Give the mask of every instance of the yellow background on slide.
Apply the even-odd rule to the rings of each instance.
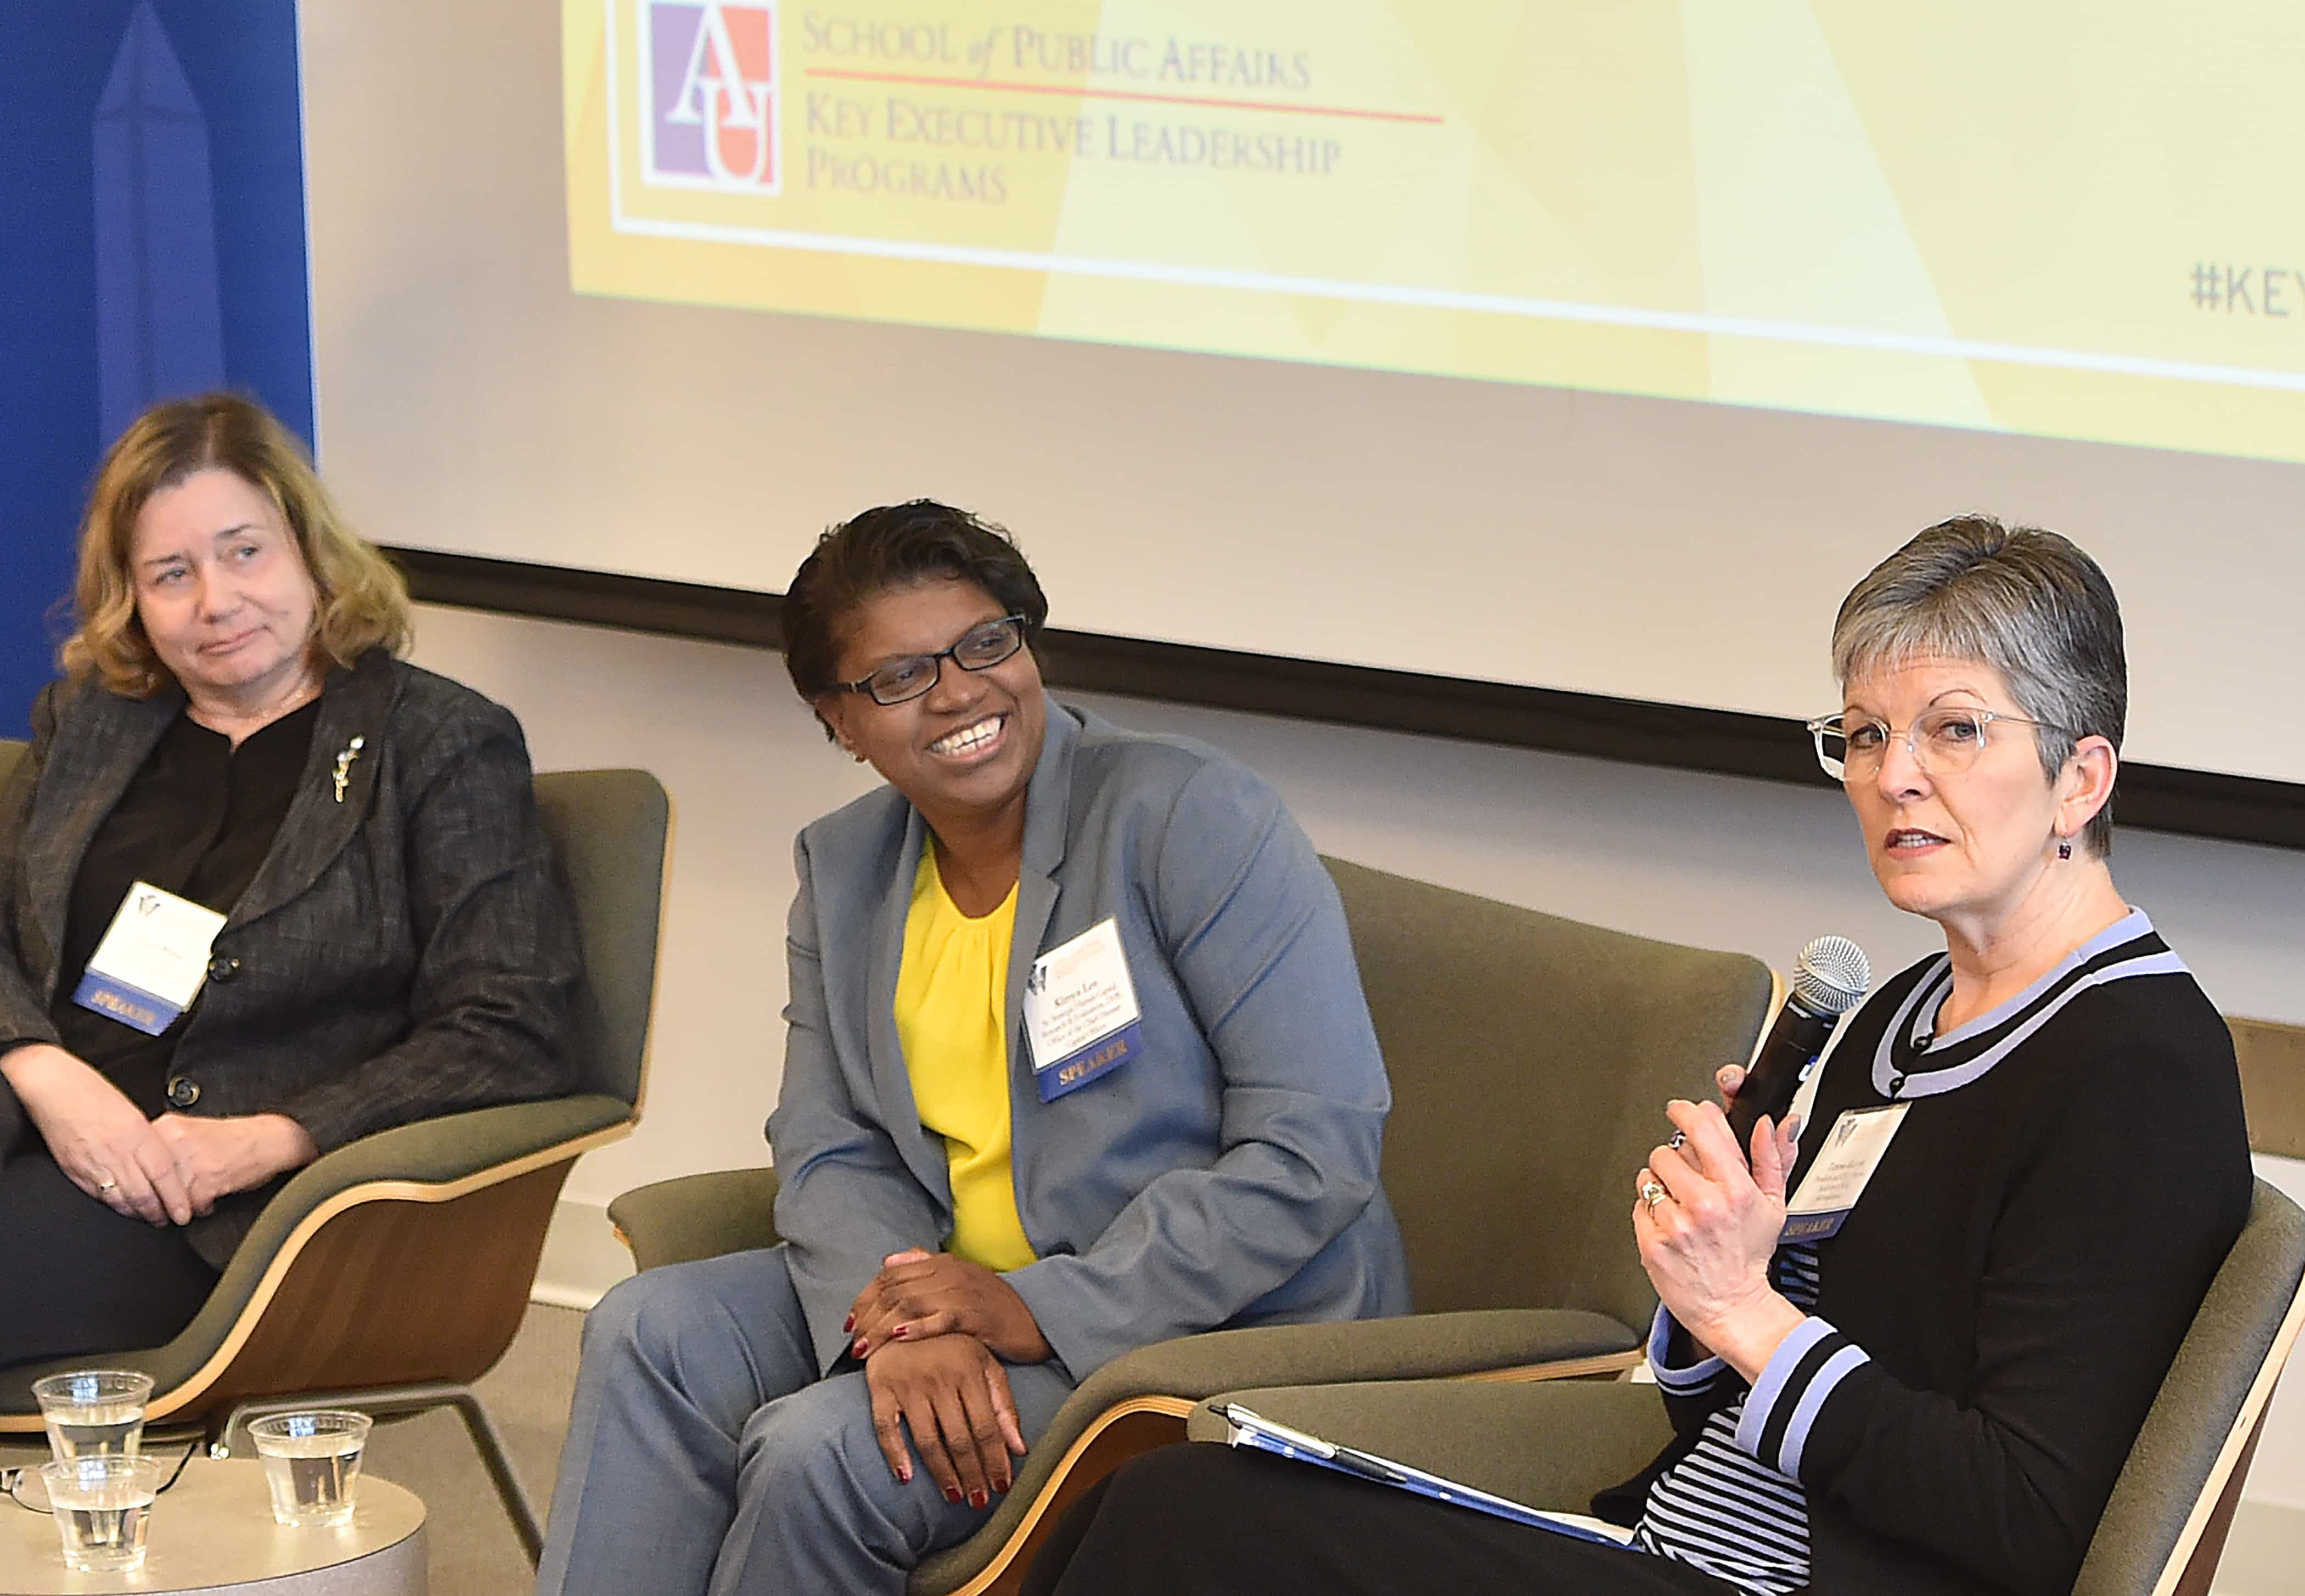
[[[2270,0],[2232,0],[2209,11],[2140,0],[1961,0],[1890,9],[1869,0],[1644,0],[1435,5],[1422,0],[1042,0],[942,5],[892,0],[729,1],[719,36],[701,0],[562,0],[572,282],[580,292],[1450,374],[2305,461],[2305,223],[2291,200],[2305,131],[2305,11]],[[723,149],[746,157],[753,105],[775,118],[772,169],[683,176],[676,112],[725,123]],[[714,46],[773,20],[770,63]]]

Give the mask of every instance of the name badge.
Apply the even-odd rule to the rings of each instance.
[[[205,979],[213,942],[225,922],[226,916],[140,880],[132,884],[94,954],[72,998],[75,1004],[149,1035],[160,1035],[189,1007]]]
[[[1910,1103],[1898,1103],[1881,1108],[1844,1111],[1838,1118],[1791,1199],[1781,1240],[1791,1242],[1817,1240],[1835,1234],[1856,1204],[1901,1125]]]
[[[1025,980],[1025,1014],[1039,1098],[1044,1103],[1085,1085],[1135,1058],[1144,1048],[1140,1011],[1114,918],[1108,918],[1035,960]]]

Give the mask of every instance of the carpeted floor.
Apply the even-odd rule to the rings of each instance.
[[[426,1505],[430,1596],[519,1596],[532,1589],[534,1576],[459,1417],[445,1410],[378,1426],[363,1467],[414,1492]],[[506,1439],[517,1472],[542,1515],[548,1507],[575,1373],[582,1315],[574,1311],[532,1303],[518,1336],[502,1363],[479,1384],[482,1398]],[[47,1447],[38,1438],[9,1437],[0,1443],[0,1466],[46,1460]],[[155,1534],[162,1532],[165,1505],[155,1517]]]
[[[462,1422],[452,1411],[443,1410],[380,1426],[371,1441],[367,1467],[414,1492],[426,1505],[430,1596],[516,1596],[532,1589],[534,1576]],[[483,1401],[505,1437],[515,1470],[542,1517],[549,1506],[576,1369],[581,1312],[532,1303],[511,1349],[478,1387]]]

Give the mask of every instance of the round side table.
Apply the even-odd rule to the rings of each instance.
[[[90,1596],[115,1592],[234,1592],[240,1596],[425,1596],[427,1586],[423,1505],[411,1491],[364,1474],[358,1482],[353,1522],[335,1529],[296,1529],[275,1523],[259,1461],[194,1458],[152,1510],[145,1566],[133,1574],[81,1574],[64,1566],[57,1528],[47,1515],[25,1511],[0,1498],[0,1596]]]

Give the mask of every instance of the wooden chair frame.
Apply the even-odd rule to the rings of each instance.
[[[1073,1502],[1117,1469],[1142,1453],[1186,1440],[1188,1417],[1202,1399],[1158,1394],[1130,1398],[1102,1411],[1067,1450],[1017,1525],[981,1571],[947,1596],[1016,1596],[1040,1546]],[[1470,1382],[1522,1382],[1569,1379],[1616,1378],[1640,1363],[1643,1354],[1634,1352],[1473,1371],[1442,1378]]]
[[[2152,1588],[2152,1596],[2208,1596],[2238,1506],[2277,1381],[2305,1326],[2305,1284],[2301,1284],[2231,1427],[2167,1561]]]
[[[521,1324],[559,1191],[577,1157],[630,1136],[645,1110],[654,1037],[652,1020],[642,1040],[633,1103],[625,1118],[448,1180],[375,1179],[352,1184],[322,1199],[283,1240],[215,1351],[188,1377],[153,1395],[147,1422],[204,1431],[213,1456],[228,1456],[234,1430],[259,1413],[322,1402],[396,1415],[448,1405],[458,1408],[532,1564],[541,1555],[540,1519],[472,1385],[499,1361]],[[661,950],[676,815],[667,794],[664,845],[659,862],[655,946]],[[0,1434],[38,1434],[43,1423],[38,1413],[0,1414]],[[652,1017],[661,974],[661,957],[651,975],[648,1011]],[[450,1272],[428,1264],[445,1255],[465,1266]]]
[[[387,1179],[353,1185],[325,1201],[297,1225],[274,1257],[218,1348],[187,1379],[153,1396],[147,1422],[204,1430],[213,1456],[229,1456],[234,1430],[265,1409],[344,1405],[380,1413],[457,1406],[532,1564],[541,1553],[540,1519],[472,1387],[501,1356],[521,1324],[553,1206],[576,1156],[629,1136],[634,1119],[443,1184]],[[454,1272],[410,1268],[406,1261],[451,1251],[476,1267]],[[43,1421],[38,1413],[0,1415],[0,1433],[40,1433]]]

